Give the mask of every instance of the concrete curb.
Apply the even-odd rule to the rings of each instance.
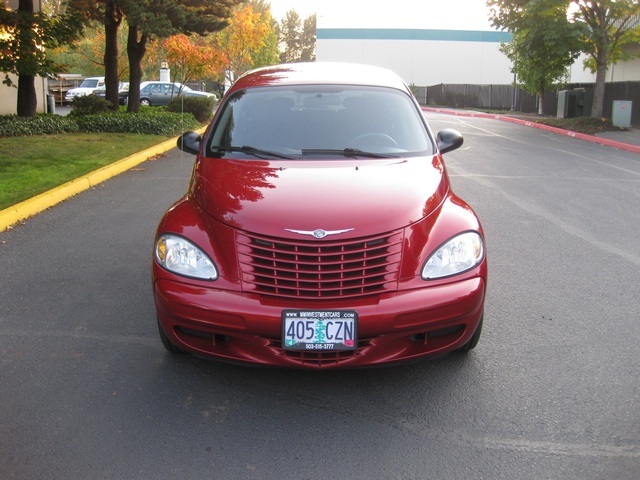
[[[154,156],[165,152],[177,146],[177,137],[176,137],[108,165],[36,196],[0,211],[0,232],[21,221],[61,202],[79,193],[89,189],[103,182],[108,179],[132,168]]]
[[[607,146],[634,153],[640,153],[640,146],[630,144],[607,139],[550,126],[513,117],[506,115],[456,110],[428,107],[422,107],[422,110],[430,112],[447,114],[457,116],[483,118],[493,119],[535,128],[555,133],[559,135],[563,135]]]

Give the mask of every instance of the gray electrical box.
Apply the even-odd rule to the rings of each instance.
[[[557,118],[566,118],[575,116],[575,108],[577,99],[575,95],[572,91],[566,90],[562,90],[558,92]]]
[[[585,116],[589,116],[592,107],[593,99],[593,89],[582,88],[578,88],[573,90],[562,90],[558,92],[557,118],[569,118]]]
[[[612,121],[613,125],[622,128],[630,128],[631,124],[632,101],[613,101]]]

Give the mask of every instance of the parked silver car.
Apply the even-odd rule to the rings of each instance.
[[[174,98],[180,95],[188,96],[211,97],[216,95],[206,92],[197,91],[179,83],[175,83],[154,81],[147,81],[140,84],[140,101],[141,105],[161,106],[166,105]]]

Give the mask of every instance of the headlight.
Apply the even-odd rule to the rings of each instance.
[[[475,232],[465,232],[449,240],[432,254],[427,261],[422,271],[422,279],[432,279],[455,275],[475,267],[483,259],[484,251],[483,240],[479,234]]]
[[[158,238],[155,248],[155,256],[157,261],[161,266],[170,271],[178,274],[201,279],[213,280],[217,279],[218,275],[217,271],[211,260],[198,247],[181,237],[169,234],[163,234]]]

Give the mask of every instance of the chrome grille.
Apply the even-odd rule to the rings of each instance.
[[[396,290],[403,239],[402,230],[376,236],[345,240],[295,240],[262,236],[242,232],[237,234],[238,254],[244,290],[272,296],[306,299],[327,299],[363,296]]]

